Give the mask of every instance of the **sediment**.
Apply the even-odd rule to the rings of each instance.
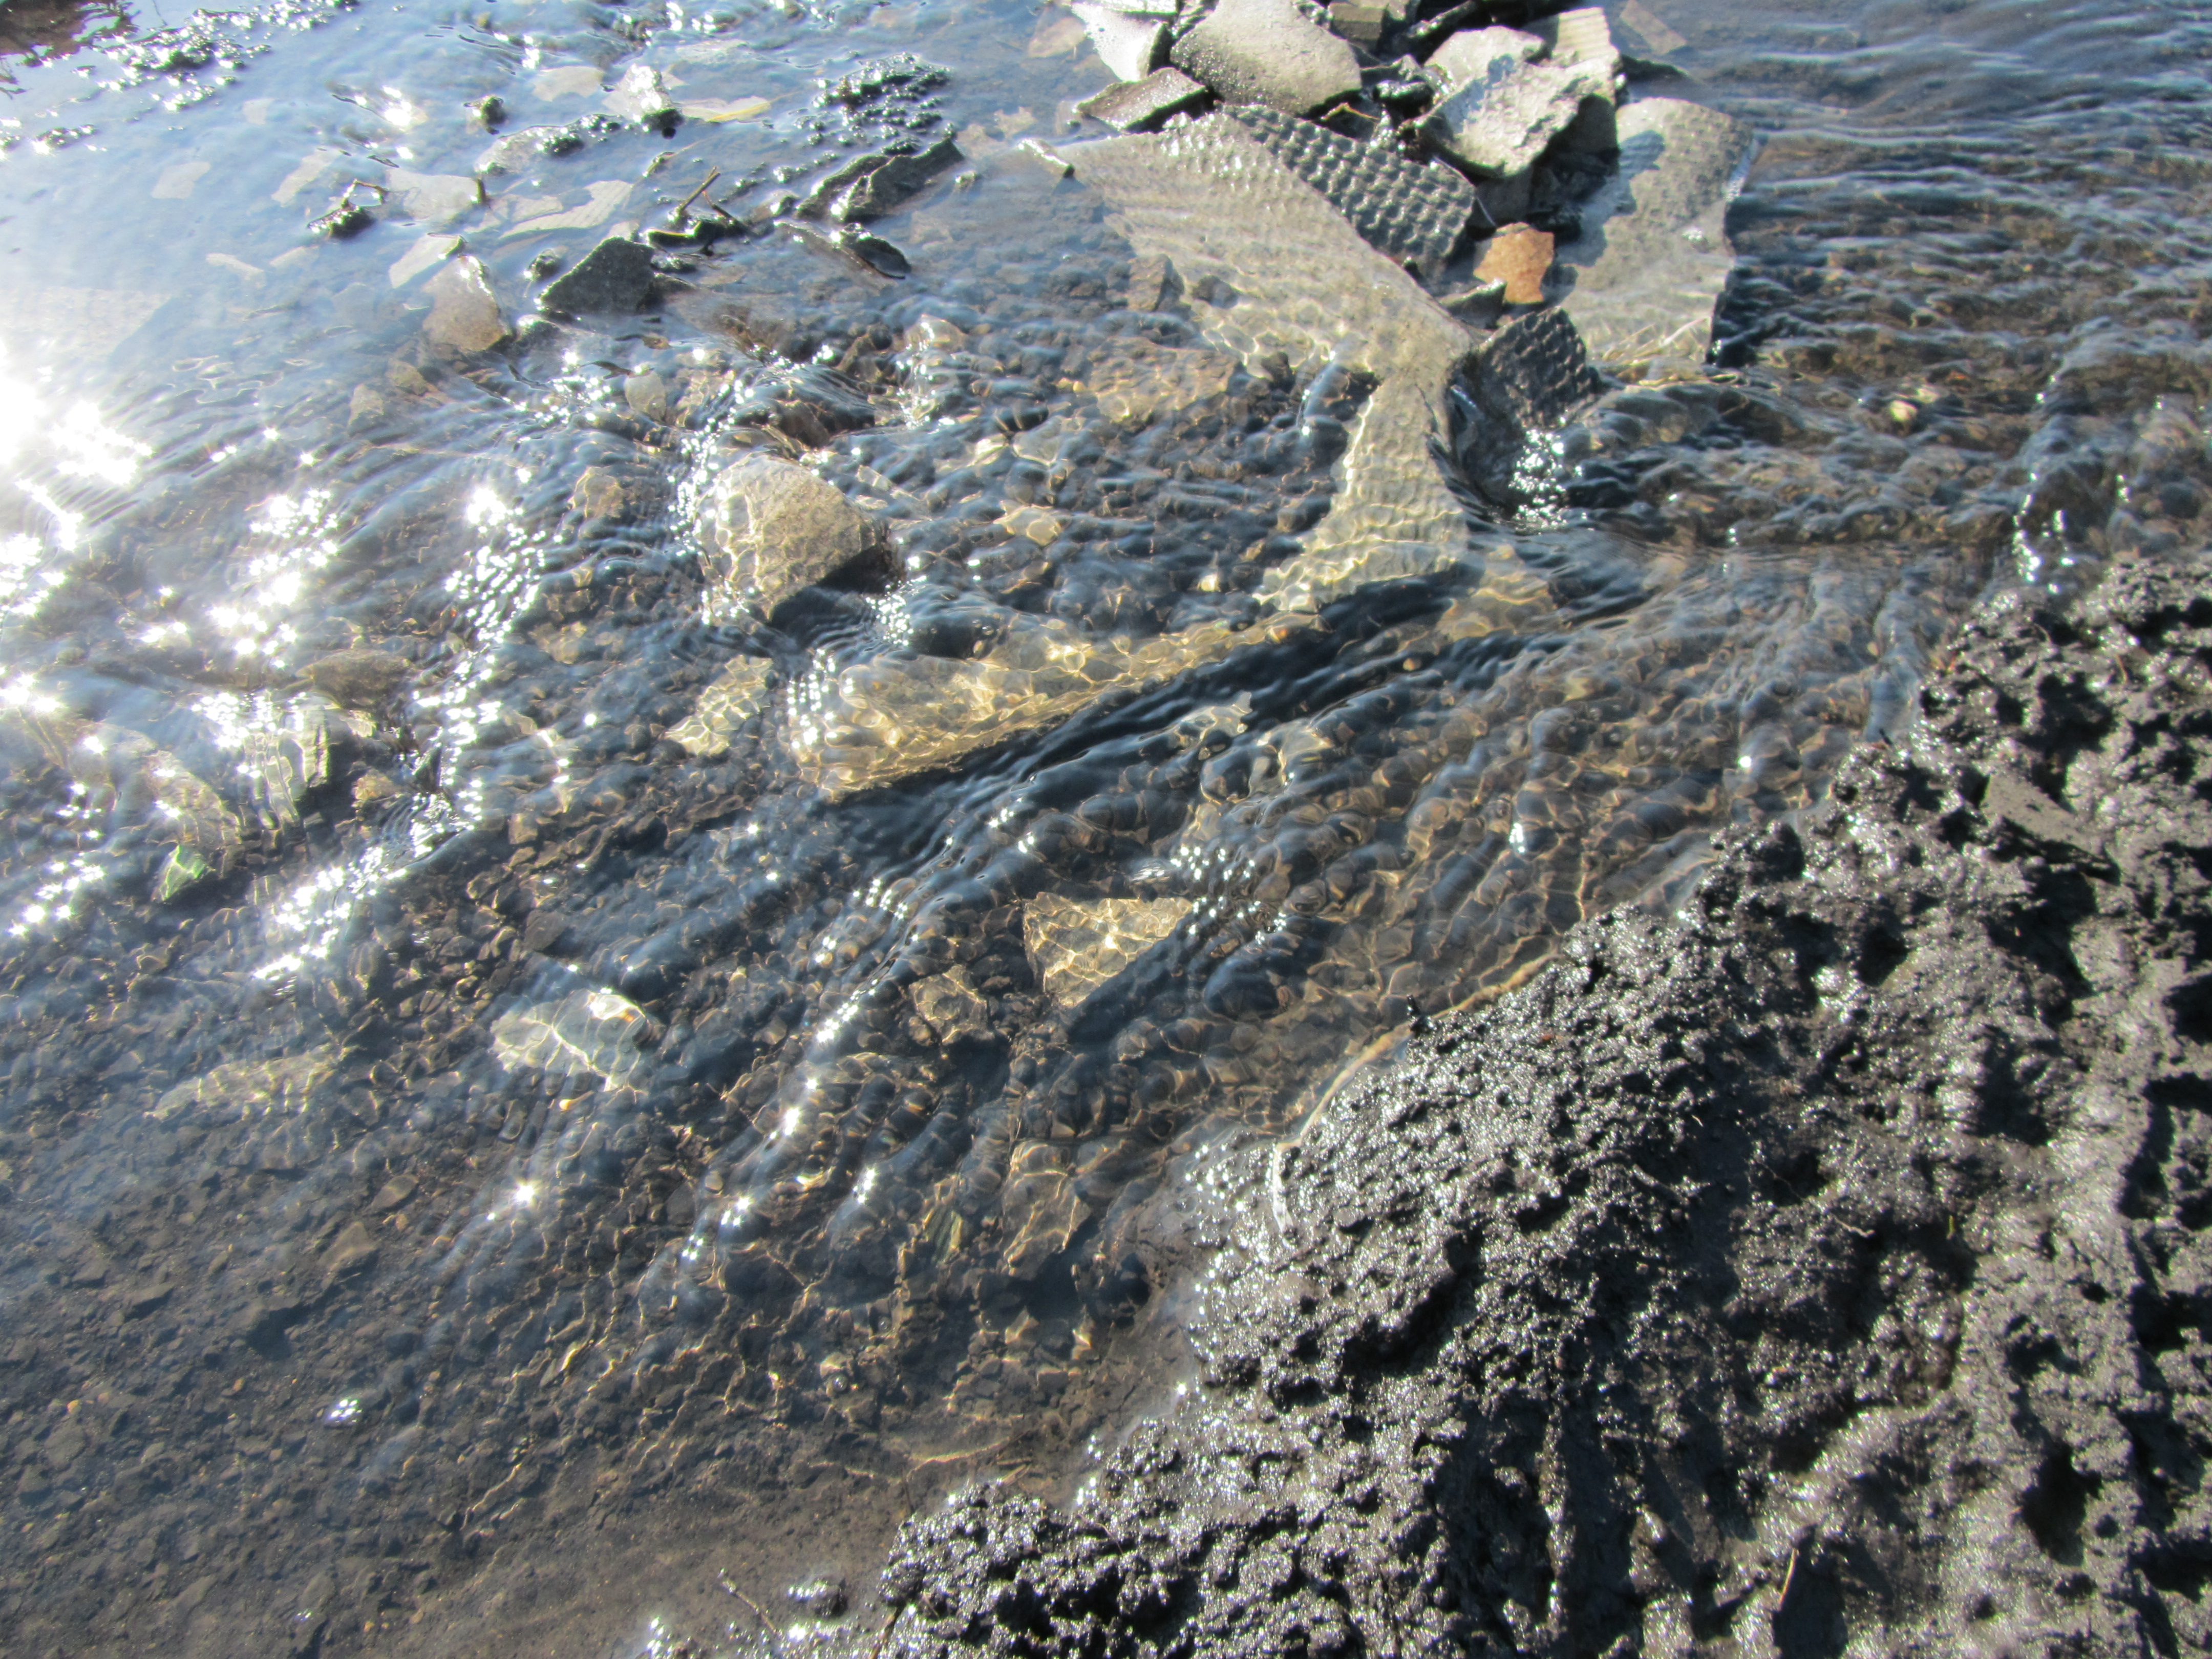
[[[1401,1058],[1324,1105],[1294,1143],[1242,1154],[1214,1224],[1193,1199],[1152,1231],[1217,1242],[1189,1322],[1205,1382],[1106,1459],[1070,1507],[985,1486],[908,1525],[884,1578],[899,1652],[1059,1654],[2179,1652],[2212,1639],[2205,1454],[2212,975],[2207,975],[2212,615],[2203,560],[2120,569],[2071,610],[2019,590],[1989,600],[1923,689],[1911,728],[1849,760],[1827,804],[1735,839],[1677,916],[1621,912],[1575,928],[1552,968],[1524,988],[1418,1033]]]

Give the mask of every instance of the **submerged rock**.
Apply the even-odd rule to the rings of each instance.
[[[1291,115],[1304,115],[1357,91],[1360,85],[1359,67],[1350,45],[1312,22],[1291,0],[1224,0],[1209,15],[1177,41],[1171,54],[1175,64],[1204,82],[1226,101],[1261,103]]]
[[[903,204],[945,171],[965,158],[951,137],[945,136],[919,152],[864,158],[866,164],[856,169],[841,169],[836,178],[838,186],[829,205],[830,216],[842,222],[860,222],[887,214]]]
[[[590,1079],[611,1089],[624,1088],[644,1059],[636,1040],[649,1024],[643,1012],[628,1000],[609,990],[578,990],[565,996],[513,1009],[491,1024],[492,1053],[507,1067],[532,1067],[560,1079]]]
[[[879,546],[878,530],[836,487],[802,466],[764,454],[745,454],[730,464],[710,487],[701,518],[701,537],[708,584],[708,614],[722,617],[767,613],[792,594],[851,565]]]
[[[423,327],[433,345],[450,353],[466,355],[490,350],[508,338],[511,333],[482,262],[466,254],[453,257],[441,266],[427,288],[434,304]]]
[[[1260,106],[1246,106],[1228,111],[1295,174],[1322,193],[1370,243],[1427,278],[1441,272],[1474,217],[1476,190],[1462,175],[1444,164],[1412,161],[1393,148],[1360,143],[1317,125]]]
[[[540,309],[577,315],[640,311],[651,303],[658,287],[650,250],[643,244],[624,237],[610,237],[603,240],[574,267],[548,285],[539,295]]]
[[[702,691],[690,714],[667,732],[666,738],[697,758],[714,758],[728,752],[733,738],[745,724],[759,717],[766,707],[768,688],[773,674],[772,665],[762,659],[745,657],[731,661]]]
[[[1222,621],[1147,640],[1094,636],[1060,620],[1010,612],[1000,639],[982,656],[960,659],[896,653],[860,663],[799,691],[805,714],[793,722],[790,742],[804,775],[836,798],[945,767],[1020,734],[1057,724],[1100,701],[1127,697],[1246,647],[1279,641],[1304,624],[1293,622],[1245,629]]]
[[[1615,116],[1620,153],[1618,172],[1581,208],[1581,234],[1560,247],[1551,289],[1601,360],[1626,364],[1669,356],[1702,360],[1709,345],[1713,310],[1734,263],[1724,226],[1729,186],[1752,155],[1756,134],[1745,123],[1705,106],[1674,99],[1649,99],[1624,105]]]
[[[1106,899],[1081,901],[1042,893],[1028,901],[1023,915],[1023,935],[1032,966],[1045,990],[1062,1009],[1072,1012],[1168,935],[1193,908],[1188,900]]]

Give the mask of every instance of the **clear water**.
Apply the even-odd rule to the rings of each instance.
[[[787,4],[693,13],[565,5],[292,7],[205,17],[9,4],[0,169],[0,1614],[28,1647],[549,1652],[753,1645],[826,1609],[787,1589],[841,1576],[852,1601],[822,1639],[873,1642],[869,1583],[889,1528],[946,1486],[987,1474],[1059,1481],[1174,1381],[1175,1270],[1206,1233],[1175,1206],[1224,1138],[1272,1132],[1412,1018],[1519,981],[1567,926],[1611,904],[1675,902],[1718,829],[1802,808],[1854,742],[1909,740],[1909,698],[1955,618],[1994,580],[2069,585],[2192,536],[2205,507],[2205,15],[2193,7],[1632,4],[1618,19],[1686,77],[1650,88],[1728,109],[1764,141],[1726,220],[1735,255],[1712,362],[1663,364],[1553,434],[1513,502],[1470,505],[1471,568],[1356,589],[1316,616],[1271,605],[1271,582],[1335,501],[1372,374],[1259,371],[1224,352],[1212,300],[1165,288],[1108,199],[1029,147],[1079,137],[1070,109],[1107,79],[1063,12],[1012,6]],[[574,323],[536,315],[533,272],[708,189],[739,215],[890,136],[945,131],[966,160],[876,228],[913,263],[902,281],[776,234],[689,254],[648,312]],[[700,514],[729,466],[763,453],[810,466],[884,529],[886,558],[758,616],[712,591]],[[845,104],[823,84],[894,52],[949,72],[923,94]],[[688,112],[670,134],[592,118],[639,64]],[[850,736],[888,720],[905,760],[852,759]],[[374,222],[335,239],[313,222],[349,199]],[[559,155],[506,136],[568,125]]]

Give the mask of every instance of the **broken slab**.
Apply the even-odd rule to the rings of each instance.
[[[1167,25],[1158,19],[1144,17],[1096,3],[1094,0],[1073,0],[1070,10],[1082,21],[1095,53],[1121,82],[1138,81],[1162,65],[1167,52]]]
[[[1076,105],[1077,112],[1123,131],[1145,131],[1158,126],[1170,115],[1195,110],[1211,96],[1203,84],[1174,67],[1164,67],[1135,82],[1118,84]]]
[[[1241,106],[1227,111],[1302,179],[1320,192],[1374,246],[1427,277],[1440,272],[1466,230],[1476,208],[1476,187],[1445,164],[1413,162],[1394,149],[1359,143],[1315,124],[1257,106]]]
[[[538,296],[540,309],[574,315],[641,311],[652,302],[657,287],[650,250],[643,244],[621,236],[605,239],[575,266],[548,285]]]
[[[1679,100],[1654,98],[1621,106],[1616,116],[1621,155],[1618,172],[1584,204],[1578,237],[1559,247],[1549,288],[1600,360],[1626,367],[1667,356],[1702,360],[1709,349],[1713,311],[1734,262],[1723,224],[1729,187],[1753,152],[1756,135],[1747,125],[1706,106]]]
[[[1492,67],[1534,61],[1546,54],[1546,42],[1535,34],[1500,27],[1455,31],[1430,57],[1425,66],[1431,77],[1439,80],[1447,97],[1473,84],[1481,84],[1502,70]]]
[[[1467,79],[1429,116],[1424,129],[1437,146],[1469,169],[1496,178],[1514,179],[1528,174],[1553,142],[1575,123],[1587,99],[1610,100],[1612,82],[1597,66],[1589,64],[1557,64],[1525,61],[1506,52],[1492,56],[1478,75]]]
[[[615,86],[605,94],[604,103],[608,112],[622,121],[659,130],[666,130],[680,118],[680,109],[666,89],[657,70],[647,64],[634,64],[624,72]]]
[[[1312,21],[1290,0],[1223,0],[1223,3],[1176,44],[1170,55],[1175,64],[1208,86],[1226,102],[1263,104],[1292,116],[1307,114],[1359,90],[1360,69],[1350,45]]]
[[[1078,900],[1041,893],[1029,900],[1023,911],[1023,940],[1031,965],[1045,991],[1062,1010],[1072,1012],[1171,933],[1193,908],[1190,901],[1168,898]]]
[[[1367,380],[1374,387],[1353,419],[1335,499],[1298,554],[1266,571],[1256,597],[1281,611],[1311,612],[1370,582],[1432,574],[1465,562],[1470,552],[1464,509],[1435,461],[1434,447],[1449,442],[1449,388],[1474,342],[1466,330],[1237,119],[1218,112],[1154,135],[1134,135],[1069,148],[1079,179],[1104,196],[1113,224],[1139,257],[1163,258],[1181,277],[1193,319],[1210,344],[1237,355],[1249,373],[1276,380],[1284,368],[1307,383],[1322,374]],[[1505,562],[1485,561],[1490,575],[1506,581]]]
[[[952,658],[888,653],[798,688],[807,717],[793,723],[788,741],[802,775],[835,799],[947,767],[1018,736],[1048,728],[1097,703],[1126,699],[1245,647],[1279,643],[1308,625],[1294,617],[1245,628],[1224,620],[1140,641],[1124,635],[1093,635],[1060,619],[1009,611],[996,641],[981,657]]]
[[[769,612],[785,599],[855,562],[878,547],[878,529],[836,487],[803,466],[767,454],[751,453],[732,461],[710,486],[700,523],[702,562],[708,577],[708,612],[713,621]]]

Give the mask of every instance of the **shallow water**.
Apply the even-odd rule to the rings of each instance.
[[[1640,84],[1747,120],[1762,143],[1724,221],[1733,254],[1711,356],[1616,365],[1610,390],[1510,453],[1402,345],[1456,328],[1413,286],[1346,285],[1299,245],[1175,246],[1070,112],[1108,78],[1063,12],[1002,6],[807,7],[290,7],[206,18],[9,7],[0,371],[0,1303],[8,1328],[0,1612],[30,1644],[570,1653],[738,1644],[823,1610],[785,1589],[842,1576],[851,1640],[872,1641],[869,1584],[890,1528],[940,1490],[988,1471],[1058,1482],[1176,1383],[1176,1269],[1215,1224],[1192,1222],[1211,1147],[1276,1129],[1407,1020],[1525,978],[1565,927],[1608,905],[1674,903],[1718,830],[1802,807],[1852,743],[1893,739],[1950,625],[1992,580],[2075,585],[2112,559],[2157,558],[2204,513],[2206,15],[2192,7],[1627,5],[1616,21],[1674,69]],[[738,214],[899,132],[956,134],[965,160],[874,228],[913,264],[902,281],[778,233],[683,254],[649,312],[576,323],[536,315],[532,271],[708,189]],[[882,527],[883,556],[775,605],[715,580],[701,514],[740,452],[804,462]],[[606,88],[653,65],[685,113],[669,133],[615,118]],[[824,89],[860,61],[902,52],[947,74],[852,103]],[[1463,452],[1443,495],[1401,434],[1449,404]],[[350,201],[374,222],[336,239],[312,222]],[[500,135],[564,126],[559,155]]]

